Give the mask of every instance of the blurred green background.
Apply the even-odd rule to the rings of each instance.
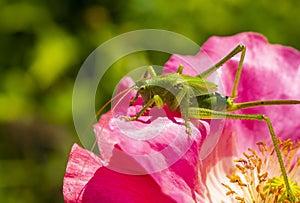
[[[231,35],[244,31],[254,31],[262,33],[273,43],[278,43],[292,46],[300,50],[300,0],[294,0],[281,1],[277,0],[263,0],[259,1],[245,0],[201,0],[179,1],[137,0],[98,0],[29,0],[25,1],[9,0],[0,0],[0,134],[0,202],[12,203],[21,202],[63,202],[62,191],[62,182],[69,151],[74,142],[79,142],[72,121],[72,88],[77,73],[87,56],[100,44],[122,33],[139,29],[151,28],[168,30],[182,34],[201,45],[210,35]],[[96,103],[100,106],[108,99],[114,86],[130,66],[134,67],[151,63],[162,64],[169,56],[157,54],[150,54],[142,52],[128,56],[118,62],[113,66],[119,70],[103,78],[101,85],[101,93]]]

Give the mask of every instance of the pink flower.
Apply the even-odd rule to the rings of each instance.
[[[140,99],[136,104],[128,108],[129,100],[134,94],[124,97],[114,110],[114,117],[110,112],[102,116],[99,122],[94,128],[98,141],[100,152],[99,156],[81,148],[77,145],[74,145],[71,152],[64,181],[64,196],[66,202],[183,202],[191,202],[197,200],[197,190],[201,190],[199,179],[199,162],[198,158],[201,144],[205,136],[208,134],[209,128],[206,122],[198,121],[194,121],[194,125],[192,125],[192,135],[186,135],[184,124],[178,124],[184,121],[179,118],[175,118],[173,114],[165,108],[167,114],[163,115],[165,111],[157,109],[149,112],[149,116],[145,115],[139,119],[145,122],[137,121],[126,122],[117,115],[135,115],[142,107]],[[119,91],[132,85],[132,79],[126,78],[121,81]],[[150,115],[152,116],[149,122]]]
[[[154,108],[138,121],[125,122],[119,116],[124,115],[134,115],[142,108],[140,99],[128,109],[129,100],[134,96],[134,91],[123,99],[116,108],[113,117],[110,111],[102,116],[99,122],[94,127],[98,142],[100,156],[81,148],[75,144],[72,148],[64,179],[63,193],[66,202],[222,202],[231,202],[241,194],[245,201],[256,198],[262,198],[262,194],[258,193],[258,197],[247,197],[248,193],[243,190],[242,183],[252,185],[246,182],[247,176],[243,177],[241,172],[231,173],[242,169],[246,164],[251,165],[255,160],[274,160],[273,165],[267,161],[261,166],[260,170],[269,170],[269,178],[280,176],[274,153],[268,153],[268,146],[272,146],[268,128],[264,122],[239,120],[226,120],[220,137],[217,130],[211,129],[207,121],[193,120],[191,136],[186,135],[182,119],[164,108],[165,111]],[[265,99],[300,99],[300,91],[297,85],[297,79],[300,75],[300,53],[292,48],[270,44],[261,35],[253,33],[242,33],[231,37],[212,37],[203,46],[201,51],[195,56],[185,56],[173,55],[165,66],[165,72],[175,72],[180,64],[185,65],[184,73],[193,75],[206,69],[226,55],[238,44],[243,43],[247,48],[242,74],[238,90],[239,94],[237,101],[247,101]],[[237,113],[267,114],[272,122],[277,136],[284,140],[291,138],[292,142],[299,138],[300,123],[297,121],[300,115],[299,106],[290,106],[262,107],[242,110]],[[230,94],[239,58],[237,55],[223,66],[219,72],[226,94]],[[293,162],[287,165],[289,176],[294,181],[300,181],[299,176],[296,171],[300,163],[293,157],[288,160]],[[239,161],[241,167],[236,169],[233,160],[243,155],[243,151],[252,154],[251,158]],[[132,85],[132,81],[126,77],[120,84],[120,90]],[[263,191],[260,181],[266,185],[270,184],[261,179],[253,178],[259,182],[257,191]],[[245,174],[252,174],[252,178],[262,174],[254,174],[255,170],[245,169]],[[237,177],[241,178],[236,187],[230,181]],[[295,158],[300,144],[294,144],[293,151]],[[282,142],[282,150],[286,149],[290,142]],[[247,152],[248,147],[259,151],[256,156],[254,151]],[[256,142],[262,142],[268,145],[261,144],[256,148]],[[276,166],[274,170],[270,170],[270,166]],[[274,195],[267,200],[273,200]],[[226,195],[227,191],[233,195]],[[212,61],[208,60],[206,53]]]

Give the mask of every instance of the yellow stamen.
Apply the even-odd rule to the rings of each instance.
[[[262,142],[257,143],[258,151],[249,148],[247,153],[243,152],[244,158],[235,159],[235,169],[231,174],[226,176],[229,180],[229,184],[222,184],[228,191],[225,195],[232,195],[237,202],[253,202],[257,203],[262,202],[267,203],[272,202],[276,203],[279,202],[284,203],[291,202],[289,199],[281,172],[279,164],[276,160],[276,155],[274,152],[274,148],[268,148],[266,144]],[[289,184],[296,199],[295,202],[300,202],[300,186],[297,184],[300,183],[300,176],[299,172],[300,162],[300,158],[295,156],[300,148],[300,142],[294,143],[289,139],[284,141],[278,140],[278,143],[289,179]]]

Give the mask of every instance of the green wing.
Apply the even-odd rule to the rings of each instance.
[[[204,95],[209,93],[216,92],[218,89],[216,84],[212,82],[210,82],[206,80],[196,76],[194,76],[180,75],[182,79],[182,81],[178,83],[184,82],[182,83],[184,83],[190,87],[191,87],[193,92],[195,95],[196,96]]]

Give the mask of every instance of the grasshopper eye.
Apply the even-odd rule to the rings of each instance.
[[[141,91],[143,91],[147,88],[145,86],[141,86],[139,89]]]

